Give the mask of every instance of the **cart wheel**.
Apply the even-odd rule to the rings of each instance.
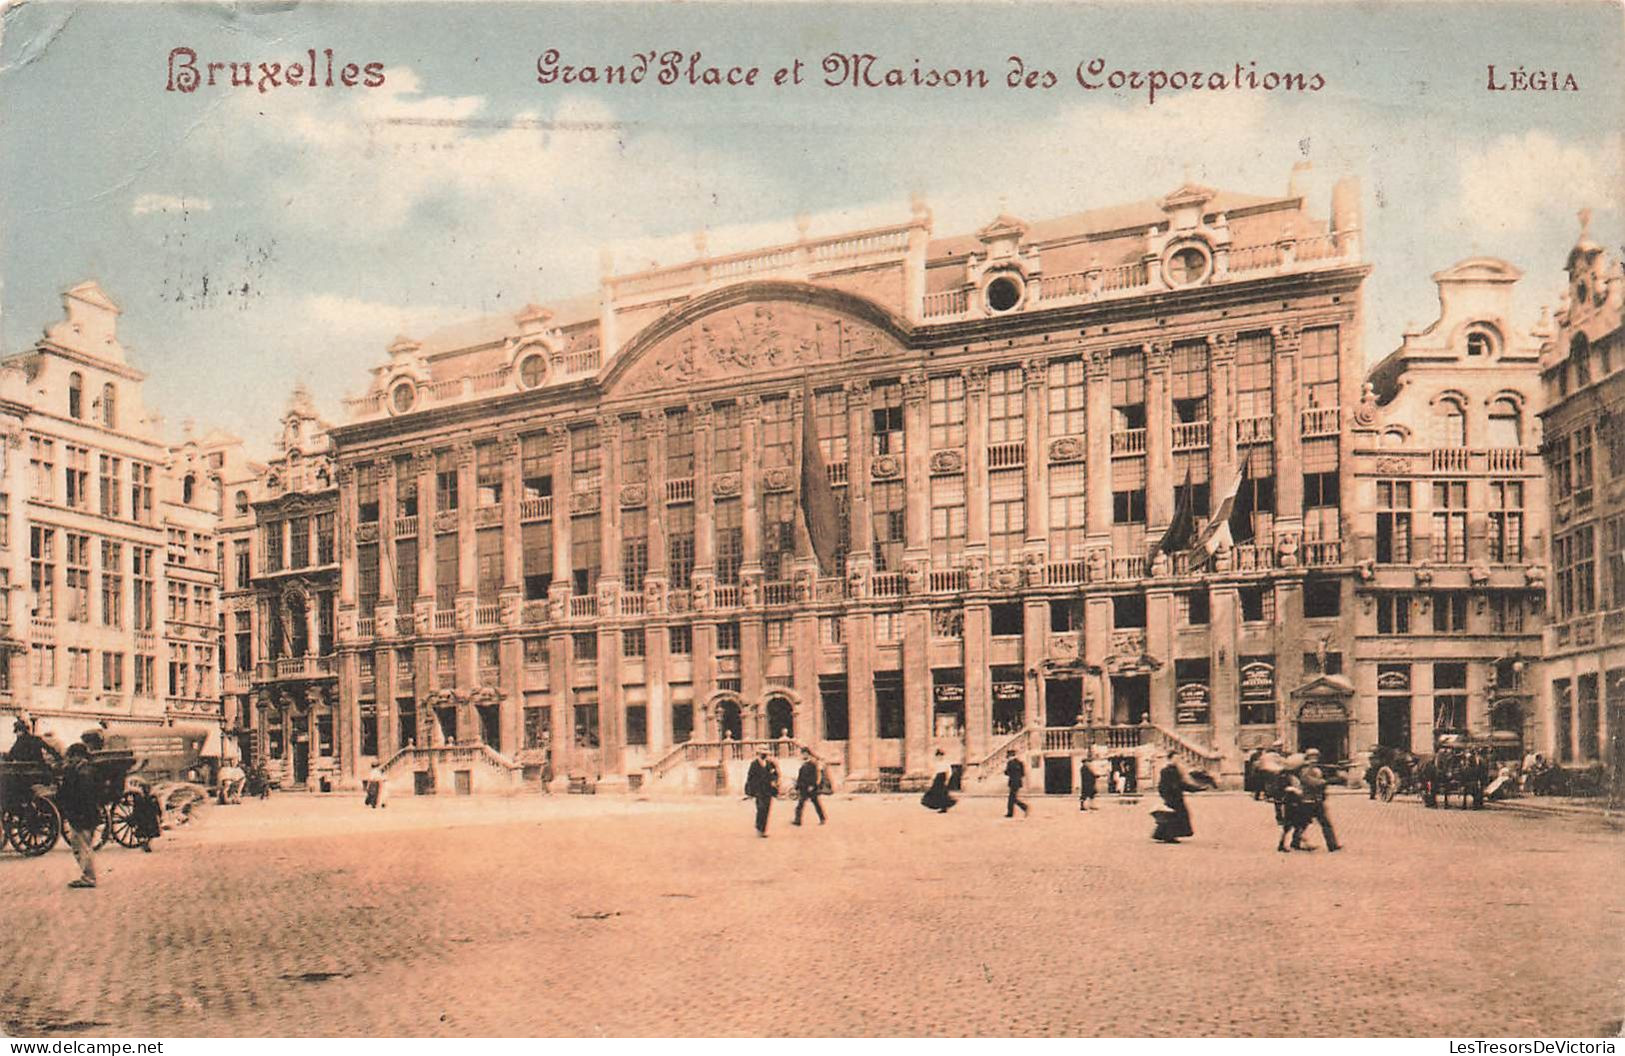
[[[62,826],[60,815],[52,802],[44,797],[36,796],[19,804],[4,817],[5,835],[21,853],[30,857],[42,855],[51,850],[60,838]]]
[[[1391,803],[1398,791],[1399,783],[1397,775],[1389,766],[1383,766],[1379,771],[1376,777],[1376,788],[1377,796],[1385,803]]]
[[[123,796],[108,808],[108,830],[114,840],[122,846],[130,848],[138,847],[145,841],[138,831],[135,821],[136,810],[139,798],[136,792],[126,792]]]

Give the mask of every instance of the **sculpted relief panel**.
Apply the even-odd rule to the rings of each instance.
[[[872,327],[829,310],[787,301],[771,301],[737,306],[707,315],[667,338],[641,356],[616,389],[628,393],[661,390],[800,367],[834,364],[861,358],[890,357],[902,351],[891,337]]]

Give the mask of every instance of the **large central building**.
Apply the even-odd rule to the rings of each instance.
[[[850,787],[884,787],[929,772],[938,747],[974,778],[1017,749],[1060,791],[1089,749],[1135,761],[1168,747],[1209,768],[1235,774],[1250,746],[1300,736],[1292,693],[1319,676],[1305,661],[1352,650],[1352,556],[1344,550],[1352,486],[1345,421],[1362,388],[1358,190],[1336,187],[1328,220],[1315,220],[1301,192],[1257,197],[1186,185],[1163,198],[1031,224],[1003,214],[977,232],[939,239],[923,206],[906,223],[604,279],[595,299],[540,307],[396,343],[333,438],[339,458],[339,761],[346,778],[377,763],[420,786],[470,788],[553,772],[608,784],[708,780],[752,739],[809,744]],[[808,408],[841,514],[837,569],[823,575],[798,529],[801,421]],[[1223,503],[1229,532],[1210,561],[1191,561],[1184,548]],[[1365,744],[1317,712],[1313,737],[1345,754]]]

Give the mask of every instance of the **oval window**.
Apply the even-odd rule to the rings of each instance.
[[[1171,286],[1187,286],[1195,284],[1205,277],[1208,265],[1207,255],[1197,248],[1187,247],[1177,251],[1170,256],[1167,267],[1167,276]]]
[[[987,304],[993,311],[1002,312],[1008,311],[1019,305],[1022,295],[1022,287],[1015,278],[1008,276],[1001,276],[989,283],[986,289]]]
[[[415,387],[409,382],[403,381],[392,388],[391,395],[391,403],[395,412],[402,413],[410,411],[415,401]]]
[[[540,355],[530,355],[522,360],[519,367],[520,382],[523,388],[530,389],[538,387],[545,381],[547,368],[544,357]]]

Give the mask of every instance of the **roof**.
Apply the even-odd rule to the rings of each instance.
[[[501,342],[520,334],[518,316],[529,315],[537,306],[529,303],[517,313],[506,313],[465,320],[436,329],[417,341],[421,355],[429,356]],[[598,319],[600,306],[600,294],[595,292],[562,300],[545,302],[544,307],[554,312],[550,322],[554,327],[562,328]]]

